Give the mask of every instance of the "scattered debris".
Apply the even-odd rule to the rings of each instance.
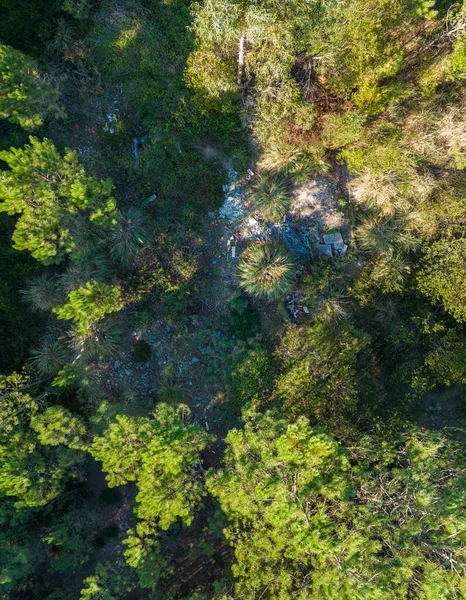
[[[303,304],[295,294],[294,294],[287,299],[286,305],[293,318],[297,319],[306,315],[310,314],[308,307]]]
[[[222,205],[219,210],[220,217],[230,220],[235,220],[240,219],[246,215],[248,211],[245,205],[245,190],[244,186],[238,178],[238,174],[231,165],[227,164],[225,167],[228,179],[228,184],[223,186],[226,196]]]
[[[116,112],[112,113],[107,114],[107,123],[105,123],[104,127],[104,131],[108,132],[112,134],[115,133],[115,129],[114,125],[116,124],[117,120],[117,116]],[[115,111],[118,111],[118,108],[115,108]]]

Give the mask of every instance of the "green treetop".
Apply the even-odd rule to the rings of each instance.
[[[34,59],[7,45],[0,45],[0,118],[5,118],[14,123],[18,124],[27,129],[32,129],[41,125],[46,116],[63,117],[64,113],[58,103],[59,91],[53,88],[43,75],[39,71]]]
[[[92,281],[68,294],[69,302],[53,309],[59,319],[72,320],[76,322],[78,331],[85,334],[91,326],[105,317],[105,315],[118,311],[122,308],[121,292],[118,287],[93,281]]]
[[[228,434],[224,471],[207,475],[207,487],[218,500],[230,523],[224,532],[234,549],[236,561],[232,568],[236,581],[234,597],[281,600],[296,599],[363,600],[404,600],[409,597],[427,600],[462,597],[465,592],[465,552],[466,520],[463,508],[465,497],[464,463],[447,441],[433,434],[416,433],[391,443],[366,440],[350,455],[321,430],[310,427],[304,417],[291,424],[276,413],[259,414],[248,411],[243,431],[233,430]]]
[[[16,508],[44,506],[60,494],[67,479],[79,477],[79,464],[83,459],[82,451],[74,449],[83,447],[80,436],[84,433],[84,425],[67,410],[60,407],[51,407],[43,412],[40,401],[28,393],[36,387],[25,377],[14,373],[9,376],[0,378],[0,462],[1,468],[0,493],[14,497]]]
[[[111,197],[112,187],[110,180],[103,181],[87,176],[84,169],[79,163],[76,153],[67,148],[62,158],[50,140],[45,139],[41,142],[36,138],[30,136],[30,144],[21,149],[0,152],[0,159],[5,161],[11,169],[0,173],[0,211],[20,215],[13,236],[14,247],[19,250],[29,250],[34,258],[45,264],[60,263],[66,254],[76,250],[75,239],[83,228],[90,225],[103,226],[113,225],[116,221],[115,200]]]
[[[458,321],[462,322],[466,321],[466,237],[448,231],[445,236],[432,244],[427,250],[421,262],[422,267],[418,275],[418,288],[432,301],[440,301],[446,310]]]
[[[197,425],[187,425],[184,418],[189,414],[189,409],[183,405],[173,408],[166,404],[159,404],[152,419],[137,417],[118,416],[116,422],[109,427],[102,437],[96,438],[90,450],[95,459],[102,461],[110,487],[121,485],[130,481],[136,481],[139,492],[137,496],[138,506],[136,512],[139,517],[148,520],[158,518],[161,527],[166,530],[179,516],[187,525],[192,521],[194,508],[205,493],[204,487],[195,467],[199,460],[199,454],[213,438]]]

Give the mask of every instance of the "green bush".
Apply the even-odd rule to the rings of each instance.
[[[264,349],[252,350],[245,360],[236,365],[231,374],[231,382],[229,390],[229,395],[232,401],[244,406],[249,402],[260,403],[267,401],[271,394],[275,373],[275,366],[272,357]]]
[[[354,142],[358,141],[361,136],[363,129],[363,125],[366,119],[362,114],[357,111],[349,111],[341,114],[331,113],[324,115],[322,122],[322,140],[325,146],[332,149],[340,148]]]
[[[426,252],[421,262],[421,268],[417,277],[418,288],[432,301],[440,301],[446,310],[458,321],[462,322],[466,321],[466,238],[450,232],[446,236],[435,242]]]

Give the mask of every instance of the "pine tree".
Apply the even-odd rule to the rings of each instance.
[[[46,117],[50,116],[57,118],[65,116],[63,109],[58,103],[59,93],[39,71],[37,64],[32,58],[9,46],[0,45],[0,118],[5,118],[14,123],[18,123],[26,129],[33,129],[41,125]]]
[[[75,322],[78,332],[86,334],[91,326],[100,321],[108,314],[121,310],[122,306],[121,292],[118,287],[93,281],[78,289],[68,293],[69,302],[61,306],[56,307],[52,310],[57,316],[58,319],[71,320]]]
[[[116,223],[115,200],[110,196],[113,186],[109,180],[99,182],[95,178],[87,176],[75,153],[68,149],[62,158],[51,141],[46,139],[41,142],[36,138],[30,136],[30,144],[23,149],[16,149],[0,152],[0,158],[8,164],[10,171],[2,171],[0,175],[0,210],[11,215],[20,214],[13,237],[14,247],[19,250],[29,250],[34,258],[45,264],[60,263],[67,254],[76,250],[74,237],[82,226],[105,227]]]
[[[0,491],[8,496],[14,497],[16,508],[44,506],[59,496],[67,480],[80,478],[82,474],[80,470],[83,456],[81,451],[68,448],[64,443],[70,441],[75,448],[79,446],[79,436],[82,430],[77,419],[63,409],[51,409],[53,414],[58,411],[61,420],[55,423],[50,412],[40,417],[42,407],[40,401],[29,393],[36,387],[27,377],[15,374],[0,377],[0,412],[2,420],[0,431],[0,458],[2,474],[0,481]],[[70,424],[76,424],[77,430],[73,433],[67,431]],[[39,436],[32,426],[35,421],[39,431]]]
[[[163,403],[158,405],[152,419],[137,417],[118,416],[115,423],[110,426],[103,436],[95,439],[90,451],[96,460],[102,461],[110,487],[123,484],[129,481],[136,481],[138,489],[136,514],[142,519],[149,520],[157,518],[161,528],[166,529],[180,517],[186,524],[191,524],[194,509],[205,493],[201,479],[194,466],[199,462],[199,454],[213,438],[197,425],[190,425],[185,422],[190,410],[182,404],[175,408]]]
[[[207,487],[217,499],[229,522],[224,532],[235,553],[232,571],[235,578],[235,597],[277,600],[320,598],[332,600],[354,600],[364,598],[379,600],[404,600],[408,597],[430,600],[460,597],[465,593],[466,557],[466,518],[463,510],[465,498],[465,462],[456,445],[438,434],[418,431],[393,439],[363,439],[349,454],[320,429],[312,428],[304,417],[291,424],[274,411],[261,414],[248,410],[244,416],[245,424],[242,430],[231,429],[226,439],[227,446],[224,470],[207,474]]]

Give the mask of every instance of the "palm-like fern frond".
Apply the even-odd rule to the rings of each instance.
[[[252,189],[251,198],[254,208],[265,220],[274,222],[281,221],[287,212],[290,204],[290,196],[286,178],[281,174],[263,173],[259,177],[257,181]]]
[[[238,266],[240,277],[240,285],[247,292],[262,298],[276,298],[284,294],[290,287],[293,281],[295,270],[291,256],[288,251],[282,244],[267,242],[250,246],[246,249],[241,258]]]
[[[117,258],[123,266],[128,266],[134,258],[140,248],[147,242],[148,234],[145,225],[145,218],[143,212],[133,207],[123,212],[119,212],[117,225],[113,228],[110,236],[111,246],[111,254]]]
[[[45,273],[30,281],[25,289],[20,292],[24,298],[31,306],[34,310],[46,312],[50,310],[64,301],[64,296],[61,290],[57,279]]]
[[[361,248],[371,254],[376,255],[382,252],[388,252],[394,250],[404,252],[408,252],[418,248],[420,244],[420,240],[404,221],[398,217],[384,217],[379,215],[365,217],[354,233]]]
[[[67,362],[69,358],[70,352],[63,343],[59,340],[46,339],[41,347],[32,350],[30,361],[33,367],[37,369],[42,375],[49,376],[55,375]]]

